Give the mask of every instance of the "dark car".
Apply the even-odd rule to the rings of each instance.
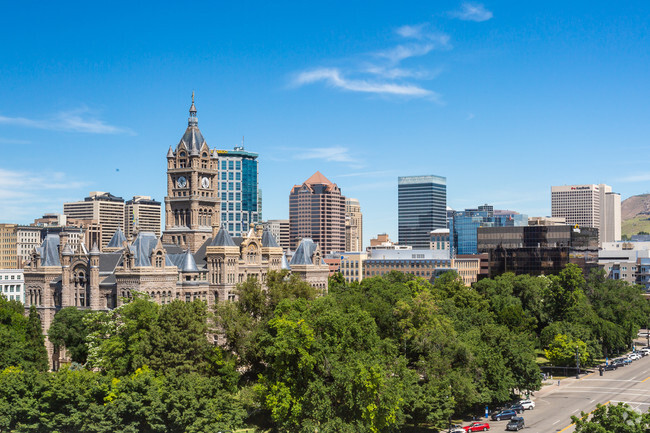
[[[613,363],[609,363],[602,368],[607,371],[616,370],[618,367],[618,365]]]
[[[516,417],[517,413],[513,410],[509,409],[505,410],[502,410],[496,413],[491,416],[491,419],[497,421],[508,419],[510,419],[514,417]]]
[[[513,417],[509,422],[506,427],[506,430],[511,431],[517,431],[524,428],[525,427],[524,420],[522,417]]]
[[[523,413],[525,409],[523,405],[521,403],[517,403],[512,405],[508,408],[511,410],[513,410],[518,414]]]

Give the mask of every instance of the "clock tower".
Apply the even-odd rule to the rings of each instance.
[[[170,146],[167,156],[167,195],[165,199],[165,229],[163,233],[163,242],[167,244],[175,244],[183,248],[189,248],[192,253],[196,252],[206,240],[212,236],[213,226],[217,226],[220,222],[220,203],[217,178],[218,170],[217,153],[210,150],[198,127],[197,111],[194,102],[194,93],[192,93],[192,104],[189,111],[188,127],[174,151]]]

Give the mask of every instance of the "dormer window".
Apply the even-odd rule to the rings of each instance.
[[[181,151],[179,154],[180,157],[185,157],[186,155],[184,151]]]

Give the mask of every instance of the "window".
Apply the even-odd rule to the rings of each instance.
[[[233,172],[229,172],[228,175],[228,180],[233,180],[234,176],[234,173]]]
[[[236,184],[235,182],[236,189],[237,191],[241,190],[241,185],[238,181]]]
[[[241,169],[241,161],[236,161],[236,169],[239,170]]]
[[[227,209],[227,204],[226,202],[222,202],[221,205],[221,209],[222,211],[226,211]]]
[[[222,161],[222,170],[226,170],[227,168],[227,163],[226,161]]]
[[[228,210],[233,211],[234,209],[234,204],[233,202],[229,202],[228,205]]]
[[[227,174],[226,172],[222,172],[221,175],[221,179],[223,180],[227,180]]]
[[[231,170],[235,169],[234,168],[234,164],[232,160],[228,162],[228,168]]]
[[[227,194],[228,193],[224,192],[223,191],[221,199],[224,201],[227,200]]]
[[[231,202],[233,199],[233,193],[231,192],[229,193],[228,194],[228,198]]]
[[[233,186],[233,182],[229,182],[228,185],[228,190],[231,191],[234,189]]]

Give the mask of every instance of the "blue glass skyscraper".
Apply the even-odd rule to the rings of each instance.
[[[221,218],[231,236],[241,236],[247,232],[252,224],[259,222],[258,201],[258,153],[246,152],[242,146],[237,146],[233,151],[217,150],[219,161],[219,190],[221,201]]]
[[[495,227],[518,226],[524,226],[528,225],[528,219],[526,215],[511,211],[493,210],[493,207],[486,204],[475,209],[465,209],[465,211],[453,211],[449,219],[450,239],[450,249],[456,254],[462,255],[467,254],[478,254],[477,239],[477,229],[480,227]]]

